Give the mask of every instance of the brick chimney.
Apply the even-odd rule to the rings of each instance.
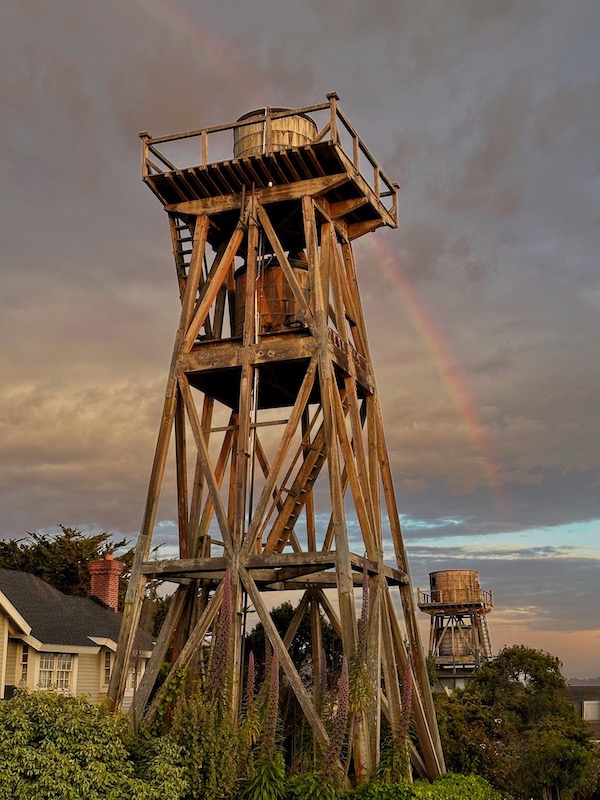
[[[118,609],[118,601],[119,579],[123,569],[123,564],[119,561],[114,559],[111,553],[107,553],[103,559],[99,559],[89,562],[88,566],[91,580],[90,596],[116,612]]]

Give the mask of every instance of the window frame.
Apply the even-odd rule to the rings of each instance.
[[[39,653],[38,678],[37,687],[42,690],[54,689],[63,692],[73,692],[75,672],[75,661],[74,654],[61,652],[47,652],[43,651]]]

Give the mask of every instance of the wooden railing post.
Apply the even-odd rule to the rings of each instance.
[[[272,125],[271,110],[269,107],[265,107],[264,140],[263,153],[272,153]]]
[[[338,92],[330,92],[326,96],[330,103],[330,137],[332,142],[339,144],[338,128],[337,121],[337,103],[340,98]]]
[[[141,131],[138,135],[142,141],[141,166],[141,176],[142,180],[148,175],[147,152],[147,144],[151,137],[150,133],[146,131]]]
[[[201,130],[201,145],[202,167],[206,166],[208,162],[208,134],[206,129]]]

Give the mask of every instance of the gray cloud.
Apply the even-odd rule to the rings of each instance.
[[[475,536],[597,519],[600,464],[597,360],[600,232],[597,207],[600,92],[592,80],[600,68],[597,40],[600,6],[592,0],[430,2],[308,3],[285,7],[270,0],[243,5],[226,0],[199,8],[188,0],[164,4],[59,0],[47,7],[34,0],[10,1],[0,9],[3,155],[0,165],[2,183],[0,357],[0,518],[5,536],[62,522],[135,534],[142,510],[178,310],[175,277],[165,214],[139,179],[139,129],[158,134],[230,121],[253,107],[318,102],[332,88],[341,92],[343,108],[391,177],[401,182],[399,231],[378,231],[357,244],[359,275],[401,513],[430,526],[434,539],[460,533]],[[549,600],[546,624],[562,625],[582,611],[583,601],[568,582],[581,579],[591,592],[591,565],[557,552],[537,559],[533,553],[494,560],[493,580],[509,592],[513,575],[523,607],[544,609],[544,598],[526,585],[526,563],[542,585],[544,564],[550,564],[567,609],[562,617]],[[159,517],[172,521],[170,477]],[[407,539],[414,542],[420,533],[407,525]]]

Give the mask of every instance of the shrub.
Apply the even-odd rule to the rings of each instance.
[[[105,797],[114,800],[179,800],[187,789],[178,763],[179,749],[168,739],[156,740],[149,749],[144,768],[136,771],[136,765],[127,747],[127,722],[122,715],[111,715],[82,698],[49,691],[39,692],[19,691],[12,699],[0,704],[0,796],[22,800],[100,800]]]

